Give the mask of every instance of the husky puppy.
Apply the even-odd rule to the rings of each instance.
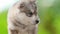
[[[35,1],[37,0],[19,0],[18,2],[14,4],[11,8],[9,8],[7,20],[8,24],[8,34],[37,34],[37,30],[39,21],[39,18],[37,14],[37,9],[36,2]]]

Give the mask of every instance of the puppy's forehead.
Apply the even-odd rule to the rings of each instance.
[[[22,9],[27,10],[31,10],[29,11],[33,12],[37,10],[37,7],[35,3],[31,2],[27,3],[24,2],[19,5],[25,8],[22,8]],[[20,8],[20,9],[21,9],[21,8]]]
[[[36,9],[36,4],[31,2],[27,5],[27,9],[28,7],[33,13]]]

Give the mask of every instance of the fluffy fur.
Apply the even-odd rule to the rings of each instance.
[[[37,34],[37,28],[38,28],[38,24],[36,24],[36,22],[34,21],[39,20],[38,15],[37,15],[37,7],[35,2],[35,0],[21,0],[16,3],[11,8],[9,8],[7,20],[8,21],[8,34]],[[32,12],[33,14],[30,13]],[[31,14],[31,15],[30,14]]]

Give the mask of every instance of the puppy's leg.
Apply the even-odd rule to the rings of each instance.
[[[18,31],[16,30],[11,30],[11,28],[8,32],[8,34],[18,34]]]

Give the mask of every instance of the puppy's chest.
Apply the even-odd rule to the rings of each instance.
[[[34,31],[34,29],[27,28],[25,29],[21,29],[20,32],[22,34],[34,34],[35,29]]]

